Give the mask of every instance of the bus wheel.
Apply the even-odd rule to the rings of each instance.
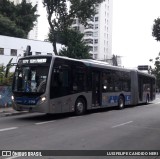
[[[76,100],[75,107],[75,114],[77,115],[81,115],[85,113],[86,109],[86,104],[83,98],[79,98]]]
[[[124,99],[125,98],[121,95],[120,94],[118,101],[118,107],[119,109],[123,109],[125,104]]]

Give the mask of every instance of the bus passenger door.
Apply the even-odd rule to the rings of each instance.
[[[95,106],[100,106],[101,93],[100,86],[100,72],[96,71],[93,71],[92,74],[92,106],[97,107]]]

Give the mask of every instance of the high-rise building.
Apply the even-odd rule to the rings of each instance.
[[[39,21],[35,22],[35,24],[34,28],[30,31],[28,35],[28,39],[32,39],[37,40],[38,36],[38,22]],[[34,7],[37,3],[37,15],[38,13],[39,1],[37,0],[26,0],[27,3],[32,3],[32,4]],[[14,2],[15,5],[17,5],[17,4],[22,2],[22,0],[9,0],[13,2]],[[42,3],[41,0],[40,2]]]
[[[92,20],[88,21],[89,26],[85,27],[79,23],[78,19],[75,19],[75,20],[72,26],[75,30],[76,29],[80,30],[80,32],[84,33],[84,39],[87,43],[90,48],[90,54],[92,55],[93,59],[104,61],[106,61],[112,57],[112,7],[113,3],[112,0],[106,0],[100,4],[96,6],[97,8],[97,13],[93,18]]]
[[[14,3],[16,6],[19,2],[20,4],[22,0],[9,0],[13,2],[14,2]]]

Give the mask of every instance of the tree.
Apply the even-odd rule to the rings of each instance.
[[[48,16],[48,20],[50,27],[50,32],[52,35],[52,41],[54,52],[57,56],[57,53],[58,55],[56,45],[58,37],[58,34],[56,33],[61,33],[67,36],[68,34],[67,32],[71,26],[75,18],[78,18],[80,23],[86,26],[87,24],[87,20],[92,18],[96,13],[96,5],[100,4],[103,0],[61,0],[44,0],[43,3],[47,10]],[[70,8],[68,11],[67,7],[68,1],[70,4]],[[69,40],[72,40],[68,38],[66,38]]]
[[[154,62],[154,65],[155,67],[151,69],[151,74],[155,75],[156,79],[157,83],[156,81],[157,87],[158,88],[160,88],[160,52],[157,57],[156,56],[155,60],[151,59],[148,61],[153,62]]]
[[[18,26],[25,31],[26,35],[28,35],[29,31],[31,31],[35,25],[35,21],[36,22],[38,17],[40,16],[36,14],[37,10],[37,5],[33,6],[32,5],[31,3],[26,3],[26,0],[23,0],[22,3],[18,4],[16,7],[16,17],[15,21],[17,26]]]
[[[157,82],[157,87],[160,88],[160,52],[157,57],[156,56],[155,61],[153,61],[153,59],[148,60],[151,62],[154,62],[154,64],[155,68],[151,70],[151,73],[155,75]],[[155,37],[156,40],[159,41],[160,41],[160,18],[158,18],[154,20],[154,22],[152,32],[152,36]]]
[[[26,37],[26,35],[25,31],[17,27],[14,21],[12,21],[7,17],[5,17],[0,14],[0,35],[3,35],[17,37]]]
[[[81,33],[73,30],[69,30],[67,31],[67,35],[65,34],[66,35],[61,35],[61,39],[59,39],[63,44],[67,46],[68,47],[63,47],[63,48],[59,53],[60,56],[66,56],[71,58],[82,59],[87,59],[91,58],[89,52],[89,46],[87,46],[83,39],[84,34]]]
[[[0,85],[11,85],[13,76],[13,72],[12,74],[10,71],[11,66],[12,68],[11,63],[13,59],[12,57],[6,66],[1,65],[3,66],[0,66]]]
[[[152,32],[152,36],[156,38],[157,41],[160,41],[160,18],[158,18],[154,20],[154,22]]]
[[[10,0],[1,0],[0,3],[0,34],[3,35],[18,37],[23,38],[27,38],[27,36],[30,30],[32,30],[38,17],[38,16],[36,13],[37,9],[37,5],[33,6],[32,7],[31,3],[26,3],[26,0],[23,0],[20,4],[16,5],[13,4],[15,3],[8,1]]]

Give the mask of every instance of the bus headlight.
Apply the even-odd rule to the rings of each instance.
[[[41,97],[38,103],[39,104],[45,103],[44,102],[48,99],[44,96],[42,97]]]
[[[46,97],[42,97],[41,100],[43,103],[46,99]]]
[[[11,98],[14,102],[14,96],[12,94]]]

